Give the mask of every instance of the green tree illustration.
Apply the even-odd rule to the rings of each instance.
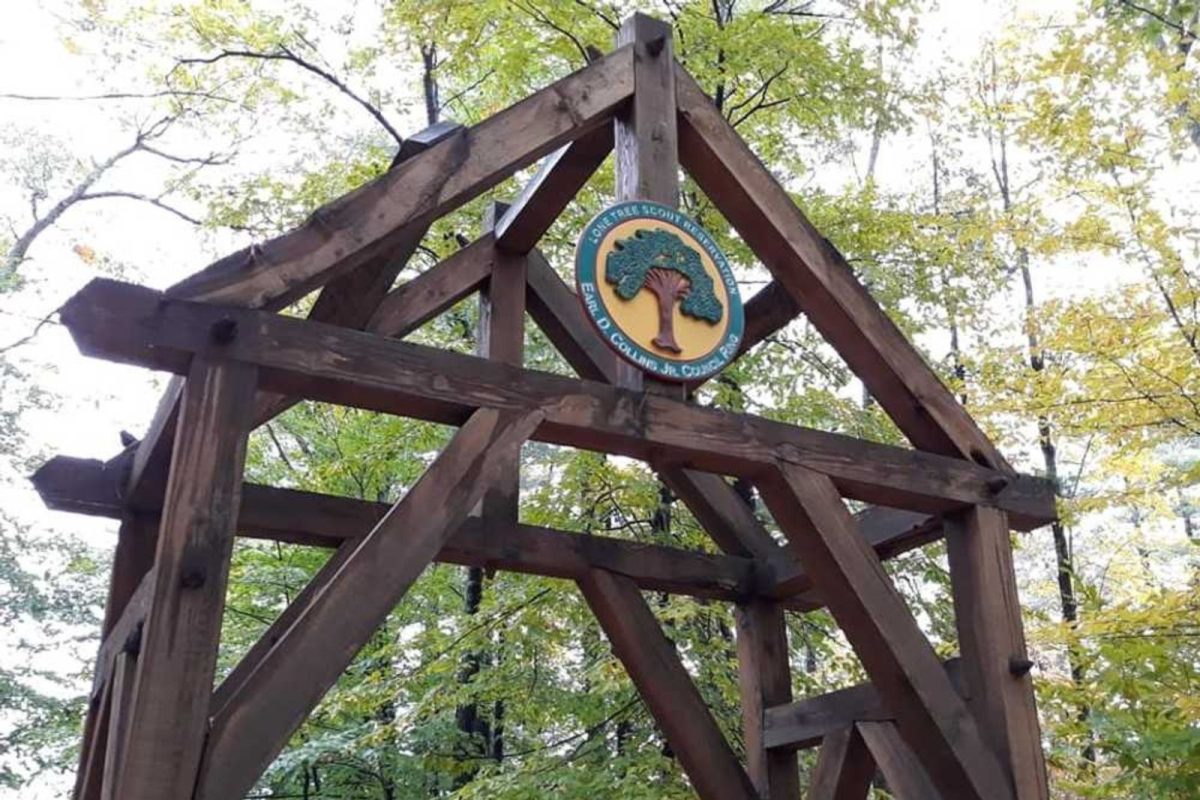
[[[655,295],[659,309],[659,330],[652,343],[661,349],[677,353],[682,352],[675,339],[673,327],[673,311],[675,303],[681,299],[680,311],[691,317],[715,324],[722,319],[723,308],[715,293],[711,276],[704,270],[699,253],[686,245],[677,235],[663,229],[639,229],[631,236],[618,241],[606,259],[606,280],[615,286],[617,296],[630,301],[641,289],[647,289]]]

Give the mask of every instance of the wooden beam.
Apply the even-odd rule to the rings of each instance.
[[[520,367],[524,359],[525,300],[527,291],[526,258],[497,250],[490,275],[482,287],[479,295],[477,355],[495,362]],[[520,452],[518,448],[510,462],[501,467],[501,476],[486,489],[480,508],[480,516],[486,526],[495,523],[512,525],[518,521],[520,492]],[[493,201],[485,211],[484,233],[490,233],[507,208],[506,204]]]
[[[531,317],[576,373],[586,379],[614,384],[617,378],[615,354],[604,344],[584,318],[578,297],[557,274],[541,253],[535,250],[529,253],[527,267],[527,307]]]
[[[730,554],[754,557],[770,567],[777,575],[790,575],[797,568],[790,555],[771,536],[756,516],[754,511],[722,476],[683,468],[667,468],[659,471],[660,478],[673,493],[680,498],[722,550]]]
[[[541,411],[514,413],[483,409],[473,414],[417,483],[360,542],[337,570],[326,574],[327,580],[284,634],[212,719],[205,759],[196,787],[195,800],[211,800],[242,796],[249,789],[372,634],[483,495],[484,489],[499,477],[500,470],[540,421]]]
[[[207,709],[212,687],[255,383],[256,371],[251,365],[196,357],[184,386],[160,532],[150,607],[142,636],[133,701],[128,720],[129,733],[116,795],[124,800],[156,800],[189,796],[193,788],[207,726]]]
[[[957,795],[939,793],[924,768],[900,735],[893,722],[860,722],[856,726],[880,772],[883,776],[890,794],[898,800],[937,800],[941,798],[956,798]]]
[[[576,140],[565,145],[544,159],[537,173],[523,188],[522,192],[498,221],[495,228],[497,246],[505,252],[523,255],[529,253],[603,162],[613,148],[613,132],[610,126],[603,125]]]
[[[776,602],[757,600],[738,605],[735,614],[739,683],[742,706],[744,744],[749,777],[762,800],[793,800],[800,795],[798,762],[794,751],[772,750],[767,748],[764,735],[765,708],[789,703],[792,698],[788,643],[783,608]]]
[[[297,230],[227,257],[169,289],[172,296],[250,307],[278,308],[364,262],[376,248],[408,235],[411,229],[424,227],[565,143],[603,125],[633,92],[632,48],[622,48],[489,118],[429,148],[366,185],[318,210]]]
[[[822,738],[817,762],[810,781],[808,800],[866,800],[876,770],[874,761],[855,725],[850,724],[831,731]]]
[[[309,314],[309,319],[358,329],[362,328],[424,236],[428,227],[414,226],[403,235],[377,249],[356,268],[340,274],[321,290]],[[131,507],[159,507],[165,486],[181,385],[176,379],[168,386],[146,435],[137,447],[132,469],[124,491]],[[392,167],[463,130],[460,125],[448,121],[437,123],[409,137],[401,146]],[[256,398],[255,420],[260,423],[270,419],[293,405],[295,401],[278,395],[263,393]]]
[[[894,712],[897,725],[944,795],[965,800],[1009,800],[1012,796],[1011,782],[949,679],[928,642],[876,556],[858,531],[834,484],[825,476],[786,463],[759,484],[774,517],[779,521],[797,558],[804,564],[888,708]]]
[[[117,654],[113,670],[113,677],[110,692],[110,707],[104,761],[103,777],[99,800],[121,800],[116,789],[128,734],[129,716],[133,703],[137,654],[126,649]]]
[[[1049,800],[1047,776],[1014,570],[1008,522],[1003,512],[977,507],[946,518],[946,538],[958,636],[963,659],[964,674],[970,697],[969,705],[983,733],[1012,775],[1018,800]]]
[[[680,151],[683,166],[790,295],[816,328],[837,351],[908,438],[919,449],[968,459],[1008,473],[1012,468],[857,279],[843,257],[817,231],[683,67],[678,67],[676,82],[678,96]]]
[[[679,173],[673,44],[671,25],[641,13],[635,13],[624,20],[616,35],[616,46],[632,46],[634,92],[629,107],[615,117],[615,197],[617,201],[646,200],[677,208]],[[616,360],[616,385],[633,390],[643,389],[682,399],[686,390],[681,384],[659,380],[622,358]]]
[[[941,517],[875,505],[853,515],[860,534],[873,549],[881,560],[887,560],[941,538],[943,530]],[[793,559],[789,558],[787,567],[776,569],[776,581],[771,596],[793,598],[797,606],[809,610],[815,610],[825,605],[809,576]]]
[[[769,749],[807,749],[818,745],[830,734],[864,720],[893,720],[894,715],[885,704],[874,685],[866,683],[793,702],[766,708],[764,714],[765,746]],[[944,662],[943,666],[959,694],[965,696],[958,658],[953,658]]]
[[[485,284],[496,261],[495,241],[489,233],[450,255],[442,262],[390,292],[379,305],[365,326],[366,330],[389,337],[402,338],[464,299]]]
[[[758,795],[716,724],[695,685],[635,584],[628,579],[600,570],[592,570],[579,584],[585,598],[606,634],[617,657],[622,663],[657,722],[697,793],[704,800],[757,800]]]
[[[1054,517],[1054,494],[1047,480],[1023,476],[1008,476],[963,460],[868,442],[755,417],[699,407],[670,399],[533,371],[274,314],[165,299],[159,292],[97,278],[65,305],[60,316],[84,353],[174,371],[184,371],[193,354],[218,347],[230,357],[261,365],[263,389],[458,425],[477,407],[544,408],[547,417],[534,436],[539,440],[645,459],[658,465],[686,467],[714,473],[754,476],[767,472],[778,460],[832,477],[845,496],[877,504],[937,514],[979,503],[1007,510],[1017,528],[1037,527]],[[233,339],[215,346],[213,335]]]
[[[521,524],[486,528],[476,520],[469,520],[459,527],[435,558],[440,562],[501,569],[577,581],[593,566],[632,578],[642,589],[726,600],[745,599],[761,592],[772,580],[752,559],[682,550],[653,544]],[[389,510],[389,504],[253,484],[244,484],[237,532],[244,536],[334,549],[372,529]],[[50,462],[59,478],[52,493],[42,495],[50,508],[69,511],[81,506],[93,514],[116,518],[123,512],[119,497],[110,489],[107,494],[94,493],[95,482],[90,473],[103,471],[102,461],[58,457]],[[78,480],[74,487],[69,481],[67,464]]]
[[[154,569],[143,575],[142,580],[119,617],[102,640],[97,657],[90,696],[94,701],[99,698],[110,681],[116,659],[119,653],[129,650],[139,650],[145,621],[149,613],[155,586]]]

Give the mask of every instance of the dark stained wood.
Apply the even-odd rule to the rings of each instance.
[[[435,558],[441,562],[500,569],[574,580],[595,566],[632,578],[643,589],[727,600],[745,599],[764,590],[772,579],[750,559],[682,550],[658,545],[523,524],[486,528],[476,520],[468,520],[455,532]],[[238,535],[335,549],[370,530],[389,511],[389,504],[245,483],[238,522]],[[75,501],[67,483],[59,483],[54,494],[45,498],[51,507],[67,510],[83,505],[93,514],[117,518],[123,511],[116,493],[87,495]],[[95,485],[88,472],[104,470],[102,461],[57,458],[72,463],[83,493]]]
[[[660,478],[669,489],[682,500],[702,526],[724,551],[731,554],[751,556],[760,560],[778,574],[790,574],[797,568],[791,556],[774,540],[743,499],[722,476],[679,468],[660,469]]]
[[[178,375],[172,377],[160,400],[145,436],[136,446],[128,475],[122,488],[122,492],[131,508],[160,507],[167,480],[183,384],[182,378]]]
[[[85,727],[85,736],[75,783],[72,793],[73,800],[99,800],[103,785],[108,736],[112,694],[111,685],[105,684],[101,689],[100,695],[94,698],[85,724],[92,726],[90,730]]]
[[[527,267],[527,307],[531,317],[576,373],[585,379],[610,383],[616,382],[616,357],[584,319],[578,297],[558,275],[540,252],[534,250],[529,253]]]
[[[798,762],[794,751],[768,750],[764,737],[764,713],[766,708],[789,703],[792,699],[791,680],[784,612],[777,602],[757,600],[738,605],[735,614],[739,683],[742,706],[744,746],[749,777],[762,800],[794,800],[800,794]]]
[[[358,267],[339,275],[321,290],[309,314],[309,319],[359,329],[365,325],[371,313],[387,293],[395,279],[427,231],[427,227],[414,226],[386,246],[377,248]],[[150,507],[160,505],[174,433],[180,384],[174,380],[164,394],[147,434],[138,446],[126,492],[132,507]],[[406,139],[397,155],[394,166],[463,130],[458,124],[447,121],[437,123]],[[256,399],[255,420],[260,423],[272,418],[293,405],[295,400],[263,392]]]
[[[999,800],[1012,797],[1011,783],[913,617],[873,551],[859,533],[836,488],[828,478],[799,467],[784,464],[760,483],[761,492],[783,529],[797,558],[803,563],[895,719],[900,732],[926,767],[935,784],[946,796],[968,800]]]
[[[671,25],[641,13],[636,13],[624,20],[616,36],[616,45],[633,47],[633,97],[627,108],[616,116],[614,124],[616,169],[615,196],[616,201],[647,200],[673,207],[678,206],[678,140],[676,125],[675,75]],[[641,389],[682,399],[686,390],[680,384],[661,381],[618,356],[616,363],[616,385],[633,390]]]
[[[564,146],[544,159],[537,173],[523,188],[521,193],[495,225],[497,247],[506,252],[523,255],[531,251],[540,239],[603,162],[613,148],[613,132],[609,126],[604,125]]]
[[[101,785],[100,800],[121,800],[115,791],[128,732],[129,713],[132,707],[136,668],[136,655],[128,650],[123,650],[117,654],[114,665],[110,701],[110,707],[104,761],[103,779]]]
[[[154,800],[189,796],[194,784],[205,733],[232,547],[256,372],[251,365],[196,358],[185,382],[159,538],[150,608],[141,640],[134,700],[128,716],[129,735],[116,795],[124,800]]]
[[[1048,482],[1038,478],[1005,475],[960,459],[887,446],[744,415],[699,407],[674,400],[514,367],[358,332],[258,311],[214,307],[203,303],[164,300],[159,292],[97,278],[64,305],[61,318],[84,353],[174,371],[184,370],[193,353],[219,347],[224,354],[262,366],[261,383],[263,389],[458,425],[480,406],[515,409],[543,408],[547,417],[534,436],[539,440],[645,459],[655,463],[724,474],[758,476],[778,462],[800,466],[831,477],[847,498],[935,514],[981,503],[1009,511],[1015,528],[1037,527],[1055,516],[1053,492]],[[237,335],[227,344],[213,345],[209,336],[213,325],[236,327]]]
[[[938,792],[919,761],[897,731],[894,722],[861,722],[856,726],[885,781],[891,794],[898,800],[936,800],[958,796]]]
[[[203,766],[195,794],[196,800],[215,800],[241,796],[250,788],[351,660],[482,497],[485,488],[499,476],[499,471],[540,421],[541,411],[514,413],[483,409],[475,413],[416,484],[362,540],[305,607],[285,633],[213,717]]]
[[[941,517],[875,505],[855,514],[855,523],[860,534],[874,550],[881,560],[886,560],[941,538],[942,532]],[[810,578],[790,557],[786,568],[776,570],[776,581],[772,596],[792,598],[792,606],[804,610],[814,610],[823,606],[824,602],[814,588]]]
[[[407,236],[412,228],[421,228],[473,198],[565,143],[603,125],[633,92],[632,48],[622,48],[481,122],[442,141],[353,192],[316,211],[302,227],[280,237],[226,257],[168,290],[172,296],[250,307],[277,308],[369,260],[377,250]]]
[[[798,307],[785,288],[777,281],[772,281],[744,303],[745,325],[743,338],[738,347],[735,360],[780,330],[793,320],[799,313]],[[693,391],[715,376],[711,376],[698,381],[693,381],[687,384],[689,391]]]
[[[140,641],[144,624],[152,602],[155,583],[154,570],[143,576],[141,582],[129,599],[122,613],[102,640],[97,657],[90,696],[94,702],[99,698],[109,683],[117,655],[133,643]]]
[[[1048,800],[1049,792],[1031,674],[1014,675],[1009,664],[1028,659],[1014,571],[1008,522],[1003,512],[985,508],[973,508],[946,518],[946,542],[964,675],[970,696],[969,704],[986,738],[1011,771],[1018,800]]]
[[[271,623],[263,634],[247,651],[214,691],[210,702],[209,717],[222,717],[227,714],[230,701],[242,691],[255,672],[262,667],[268,655],[293,624],[306,613],[319,593],[325,590],[339,570],[346,564],[372,526],[359,528],[360,534],[352,538],[345,539],[335,552],[305,586]]]
[[[450,308],[480,288],[486,282],[496,260],[494,240],[490,234],[486,234],[474,242],[453,254],[437,265],[390,292],[377,308],[365,327],[369,331],[390,337],[401,338]]]
[[[496,252],[490,276],[481,288],[479,296],[479,316],[476,351],[479,356],[495,362],[520,367],[523,363],[524,351],[525,302],[527,290],[525,256]],[[519,448],[509,462],[501,467],[501,476],[486,489],[480,508],[480,514],[485,525],[496,523],[516,524],[519,516],[520,476],[520,452]],[[492,232],[496,221],[507,208],[506,204],[493,201],[485,212],[484,233]]]
[[[881,699],[877,690],[871,683],[865,683],[786,704],[766,708],[764,716],[765,744],[766,748],[804,749],[816,746],[828,735],[863,720],[892,720],[894,716]],[[946,660],[943,665],[957,691],[964,694],[959,658]]]
[[[682,66],[677,71],[680,155],[683,165],[811,321],[861,379],[916,448],[974,460],[1005,472],[1012,472],[1006,461],[857,279],[843,257],[817,231]]]
[[[309,314],[310,319],[358,329],[365,326],[372,313],[392,287],[400,271],[406,264],[428,230],[427,226],[411,226],[394,247],[380,253],[363,265],[332,280],[322,288]],[[399,165],[452,136],[462,135],[466,130],[460,125],[447,120],[438,122],[406,139],[391,168],[395,169]]]
[[[866,800],[875,774],[875,763],[856,727],[852,724],[831,731],[823,737],[807,795],[808,800]]]
[[[635,13],[624,21],[616,36],[616,46],[633,45],[633,99],[624,112],[617,115],[615,124],[616,196],[617,201],[640,199],[649,200],[673,207],[678,205],[678,139],[675,109],[676,96],[672,29],[669,24],[640,13]]]
[[[670,641],[666,638],[652,612],[634,583],[629,579],[600,570],[592,570],[579,584],[586,601],[599,621],[613,648],[657,722],[697,793],[704,800],[755,800],[758,795],[716,724]]]
[[[157,535],[157,518],[135,513],[127,513],[122,520],[113,559],[109,592],[101,632],[103,637],[111,631],[145,576],[153,568]]]

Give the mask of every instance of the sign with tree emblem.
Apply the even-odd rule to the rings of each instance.
[[[585,227],[576,249],[576,278],[578,293],[587,315],[606,343],[627,361],[658,378],[680,382],[698,380],[718,372],[736,356],[744,332],[744,315],[737,284],[726,259],[709,234],[691,219],[670,207],[647,201],[627,201],[606,208]]]

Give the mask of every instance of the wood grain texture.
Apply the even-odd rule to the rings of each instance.
[[[118,781],[117,795],[124,800],[154,800],[189,796],[194,785],[205,733],[216,658],[256,375],[255,368],[247,364],[196,357],[184,385],[160,531],[150,608],[143,632],[132,707],[128,718],[129,736]]]
[[[985,736],[1011,773],[1018,800],[1049,800],[1048,783],[1031,674],[1013,675],[1010,664],[1028,659],[1014,569],[1008,523],[1004,513],[992,509],[974,508],[946,518],[946,542],[964,675],[970,697],[969,705]]]
[[[764,716],[765,744],[766,748],[804,749],[816,746],[827,736],[858,721],[893,720],[894,716],[872,684],[865,683],[806,698],[786,704],[766,708]],[[942,664],[956,690],[966,699],[959,660],[953,657]]]
[[[600,166],[613,148],[613,132],[611,126],[603,125],[577,139],[563,146],[543,160],[537,173],[523,188],[519,196],[497,222],[495,228],[497,246],[505,252],[523,255],[530,252],[553,223]]]
[[[850,724],[829,732],[822,739],[817,762],[811,777],[807,800],[866,800],[876,771],[876,766],[870,752],[854,724]]]
[[[358,329],[362,328],[422,239],[428,227],[413,226],[403,235],[376,249],[359,266],[341,274],[321,290],[309,314],[309,319]],[[181,385],[175,379],[166,390],[146,435],[138,444],[132,468],[124,492],[133,508],[159,506],[165,486]],[[399,164],[462,130],[461,126],[450,122],[440,122],[409,137],[402,145],[393,165]],[[269,420],[293,405],[296,400],[268,393],[261,393],[256,399],[255,421]]]
[[[357,545],[298,614],[292,624],[213,717],[201,772],[195,794],[196,800],[215,800],[241,796],[249,789],[391,610],[432,560],[447,538],[466,518],[500,470],[541,419],[540,411],[514,413],[483,409],[473,415],[414,486]]]
[[[1010,780],[941,666],[933,650],[874,553],[854,527],[854,521],[833,483],[828,478],[792,465],[782,465],[759,486],[775,518],[779,521],[795,554],[805,566],[884,701],[895,716],[897,726],[944,795],[965,800],[1005,800],[1013,796]]]
[[[1005,475],[960,459],[877,444],[746,415],[704,408],[665,398],[514,367],[358,332],[257,311],[215,307],[204,303],[165,300],[159,292],[97,278],[63,307],[61,319],[85,354],[181,372],[194,354],[218,347],[230,357],[260,365],[262,388],[319,400],[459,425],[477,408],[543,409],[547,417],[534,436],[539,440],[640,458],[659,466],[676,466],[723,474],[757,476],[779,463],[801,466],[833,478],[845,496],[877,504],[937,514],[979,503],[1007,510],[1016,528],[1036,527],[1055,517],[1054,494],[1048,482],[1038,478]],[[214,345],[209,337],[213,325],[236,327],[237,336],[225,345]]]
[[[366,330],[385,336],[401,338],[455,305],[485,284],[496,261],[495,243],[491,234],[486,234],[467,246],[457,251],[438,264],[391,291],[378,306],[365,326]]]
[[[250,307],[277,308],[371,259],[379,248],[386,247],[482,193],[564,143],[607,123],[612,114],[633,95],[632,48],[621,48],[472,127],[442,141],[367,184],[315,212],[300,229],[226,257],[168,290],[172,296]]]
[[[601,339],[583,317],[579,298],[558,275],[540,252],[534,250],[528,255],[527,278],[528,283],[527,306],[530,316],[576,373],[585,379],[613,383],[617,380],[616,356]]]
[[[695,685],[635,584],[628,579],[600,570],[592,570],[579,584],[585,598],[646,705],[650,710],[700,798],[707,800],[756,800],[758,795],[716,724]]]
[[[136,674],[136,654],[124,649],[117,655],[113,669],[107,737],[104,760],[103,779],[101,783],[100,800],[121,800],[116,790],[126,740],[128,736],[129,714],[133,704],[133,692]]]
[[[630,577],[644,589],[726,600],[748,599],[771,585],[771,578],[752,559],[684,550],[653,544],[523,524],[485,527],[475,519],[461,524],[435,558],[440,562],[499,569],[573,580],[580,578],[589,568],[597,567]],[[390,508],[390,504],[245,483],[237,526],[240,536],[336,549],[373,528]],[[59,458],[73,465],[72,473],[79,476],[80,499],[71,499],[75,490],[63,482],[47,500],[51,507],[69,511],[82,505],[95,515],[119,518],[123,510],[117,494],[91,494],[95,482],[87,473],[104,469],[102,461]]]
[[[974,460],[1008,473],[1012,468],[854,275],[844,258],[823,238],[686,71],[679,66],[676,80],[680,155],[684,167],[791,296],[810,321],[833,346],[914,445],[922,450]]]
[[[738,605],[735,614],[739,683],[743,721],[743,738],[749,777],[762,800],[793,800],[800,795],[798,762],[794,751],[772,750],[767,748],[764,735],[765,708],[789,703],[792,698],[788,643],[783,609],[775,602],[759,600]]]
[[[526,257],[501,252],[496,250],[490,274],[479,292],[477,355],[494,362],[520,367],[524,361],[525,306],[527,290]],[[520,449],[501,468],[501,476],[485,490],[479,513],[484,524],[500,523],[515,524],[519,516],[520,484]],[[484,233],[492,233],[495,223],[509,206],[505,204],[493,201],[485,212]]]
[[[898,800],[934,800],[956,798],[957,795],[940,793],[919,761],[897,731],[896,726],[890,722],[861,722],[856,726],[884,779],[891,794]]]

